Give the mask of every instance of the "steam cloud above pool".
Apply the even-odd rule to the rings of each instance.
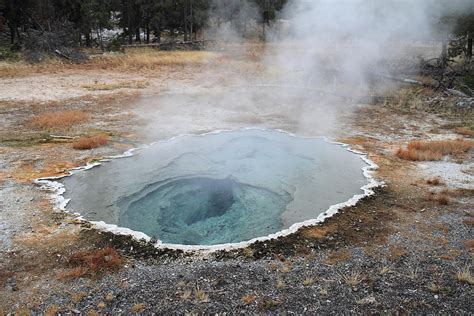
[[[74,174],[61,180],[66,190],[64,197],[70,199],[67,209],[78,212],[87,220],[100,221],[141,232],[168,244],[193,245],[212,245],[241,242],[275,233],[288,228],[294,224],[317,218],[333,205],[347,201],[355,195],[363,193],[361,188],[368,183],[362,168],[368,166],[360,156],[337,144],[331,144],[322,139],[298,138],[282,132],[262,130],[242,130],[238,131],[213,133],[201,136],[181,136],[166,142],[160,142],[139,151],[137,155],[122,159],[114,159],[95,168]]]

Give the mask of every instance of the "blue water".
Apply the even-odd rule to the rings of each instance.
[[[125,210],[120,217],[119,225],[143,232],[169,243],[193,245],[208,245],[233,242],[254,238],[256,234],[267,235],[282,228],[283,224],[279,216],[285,209],[292,196],[288,194],[280,195],[266,189],[243,184],[229,178],[221,179],[194,177],[156,184],[151,192],[127,205],[131,198],[125,198],[122,205]]]
[[[332,205],[346,201],[355,194],[361,193],[361,187],[368,182],[361,171],[365,163],[359,156],[348,151],[343,146],[328,143],[321,139],[308,139],[295,137],[280,132],[256,130],[245,130],[197,136],[183,136],[167,142],[162,142],[141,151],[133,157],[113,160],[93,169],[82,172],[62,180],[66,188],[65,198],[72,198],[67,208],[80,213],[87,219],[109,223],[139,231],[167,243],[190,245],[210,245],[243,241],[277,232],[299,222],[315,218]]]

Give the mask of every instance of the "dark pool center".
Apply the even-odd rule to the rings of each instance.
[[[363,174],[363,167],[368,166],[360,156],[349,151],[341,145],[329,143],[319,138],[299,138],[283,132],[262,130],[241,130],[196,136],[181,136],[165,142],[159,142],[147,148],[137,151],[134,156],[120,159],[113,159],[87,171],[82,171],[61,180],[66,189],[65,198],[70,199],[67,209],[81,214],[85,219],[104,222],[144,233],[165,243],[188,245],[210,245],[241,242],[275,233],[288,228],[293,224],[316,218],[331,206],[348,200],[355,195],[363,193],[361,189],[368,181]]]

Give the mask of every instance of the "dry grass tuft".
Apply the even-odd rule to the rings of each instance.
[[[68,261],[69,264],[76,267],[66,272],[58,275],[58,279],[68,279],[81,277],[87,275],[96,275],[108,271],[116,271],[123,265],[123,260],[119,253],[113,248],[107,247],[100,249],[76,253],[71,256]]]
[[[100,314],[96,311],[93,309],[89,309],[87,312],[87,316],[100,316]]]
[[[285,285],[283,281],[282,280],[278,280],[276,284],[276,288],[278,289],[282,289],[285,288]]]
[[[242,304],[247,305],[249,305],[256,301],[256,297],[257,299],[256,295],[252,294],[247,294],[243,296],[242,296],[241,300]]]
[[[242,253],[244,257],[249,258],[253,258],[254,256],[254,250],[249,247],[242,249]]]
[[[469,218],[465,218],[463,221],[463,225],[464,224],[468,226],[474,226],[474,217],[467,217]]]
[[[290,268],[290,264],[285,263],[282,267],[277,270],[281,273],[289,273],[291,269]]]
[[[19,75],[19,73],[23,72],[27,66],[27,64],[25,63],[14,61],[16,62],[8,61],[0,61],[0,78],[2,78],[15,77]]]
[[[196,301],[201,302],[209,302],[209,297],[207,293],[203,290],[198,287],[200,286],[196,286],[196,287],[194,290],[194,294]]]
[[[340,262],[344,262],[348,260],[351,256],[351,254],[349,250],[345,249],[339,249],[341,250],[336,250],[330,253],[324,261],[323,261],[325,264],[332,265],[336,264]]]
[[[407,277],[412,280],[413,280],[417,279],[419,271],[419,267],[417,266],[413,266],[415,267],[408,266],[407,273]]]
[[[32,65],[26,62],[0,61],[0,78],[6,78],[23,76],[27,76],[33,73],[47,73],[71,70],[97,70],[97,69],[128,72],[157,71],[161,67],[172,66],[170,67],[183,66],[199,66],[207,63],[212,59],[216,60],[221,54],[212,52],[202,51],[161,51],[154,49],[140,48],[132,49],[126,49],[126,54],[108,54],[93,58],[83,63],[75,64],[52,58],[38,64]]]
[[[192,290],[185,290],[181,293],[180,298],[183,300],[190,300],[192,296]]]
[[[261,311],[275,310],[278,306],[282,304],[281,300],[268,298],[264,298],[258,301],[258,309]]]
[[[389,256],[391,260],[397,260],[403,257],[407,254],[406,249],[398,245],[391,245],[389,248]]]
[[[474,137],[474,130],[470,128],[464,127],[460,127],[455,129],[455,132],[458,134],[469,137]]]
[[[75,149],[82,150],[86,150],[100,147],[105,145],[108,143],[109,139],[106,135],[95,135],[97,136],[87,137],[81,137],[77,139],[73,142],[72,147]]]
[[[443,194],[435,198],[435,201],[439,203],[437,204],[444,205],[448,205],[450,201],[447,195]]]
[[[429,201],[433,201],[437,203],[442,206],[447,205],[450,203],[450,195],[454,194],[453,193],[453,192],[447,189],[445,189],[439,192],[430,192],[430,194],[428,198]]]
[[[427,285],[427,289],[434,293],[438,293],[440,292],[440,288],[437,283],[433,282],[431,282],[431,283]]]
[[[127,49],[126,54],[120,55],[109,55],[94,59],[88,63],[91,66],[106,69],[122,70],[126,71],[135,70],[150,70],[155,69],[161,66],[187,66],[200,65],[206,63],[207,58],[215,54],[203,51],[161,51],[154,49],[139,48],[137,49]]]
[[[44,313],[45,316],[54,316],[58,314],[59,310],[58,306],[56,304],[52,304],[48,306]]]
[[[464,246],[470,250],[474,249],[474,239],[471,239],[463,241]]]
[[[58,274],[57,278],[58,280],[73,279],[79,278],[84,276],[88,273],[88,269],[85,267],[76,267],[66,271],[59,274]]]
[[[344,282],[352,287],[354,287],[358,285],[364,279],[362,273],[358,272],[352,272],[352,273],[347,275],[343,274],[342,275]]]
[[[432,179],[427,179],[426,182],[428,185],[437,186],[444,184],[440,178],[430,178]]]
[[[305,238],[316,239],[325,239],[329,233],[330,234],[332,230],[326,226],[314,226],[312,227],[306,228],[302,230],[302,233]]]
[[[314,279],[309,277],[305,278],[303,281],[303,285],[306,286],[310,286],[314,284]]]
[[[396,156],[404,160],[417,161],[434,161],[441,160],[443,156],[439,153],[429,152],[422,152],[415,150],[399,148],[396,153]]]
[[[405,160],[420,161],[430,161],[441,160],[446,155],[457,155],[466,152],[474,147],[474,141],[459,139],[454,140],[424,141],[412,141],[408,144],[406,149],[401,147],[397,150],[396,155],[398,157]]]
[[[127,88],[128,89],[142,89],[146,88],[149,84],[147,82],[143,81],[126,81],[128,82],[110,83],[103,83],[95,82],[92,84],[86,84],[82,85],[82,88],[84,88],[90,91],[107,91]]]
[[[443,140],[435,141],[437,140],[427,141],[413,141],[408,144],[408,149],[423,151],[427,151],[438,152],[442,153],[443,155],[454,154],[462,153],[467,151],[474,146],[474,142],[472,141],[460,139],[454,140]]]
[[[39,115],[30,120],[28,124],[31,127],[37,129],[46,129],[63,128],[67,128],[73,125],[83,123],[87,121],[90,117],[87,113],[80,111],[60,111],[56,112],[52,112]]]
[[[145,305],[142,303],[137,303],[139,304],[134,304],[130,309],[131,312],[134,313],[140,313],[144,311],[145,309]]]
[[[469,283],[467,284],[473,285],[474,283],[474,277],[471,272],[471,267],[469,266],[467,266],[462,269],[458,270],[455,276],[456,280],[457,280],[464,283]]]
[[[114,299],[114,295],[113,292],[109,292],[105,297],[105,300],[110,302],[111,301]]]
[[[391,269],[389,267],[385,266],[384,267],[383,266],[379,272],[381,275],[385,275],[386,274],[391,273]]]

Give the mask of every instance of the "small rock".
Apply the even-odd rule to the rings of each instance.
[[[376,303],[376,299],[372,296],[367,296],[369,297],[366,297],[360,300],[359,300],[355,302],[359,305],[365,305],[372,304]]]

